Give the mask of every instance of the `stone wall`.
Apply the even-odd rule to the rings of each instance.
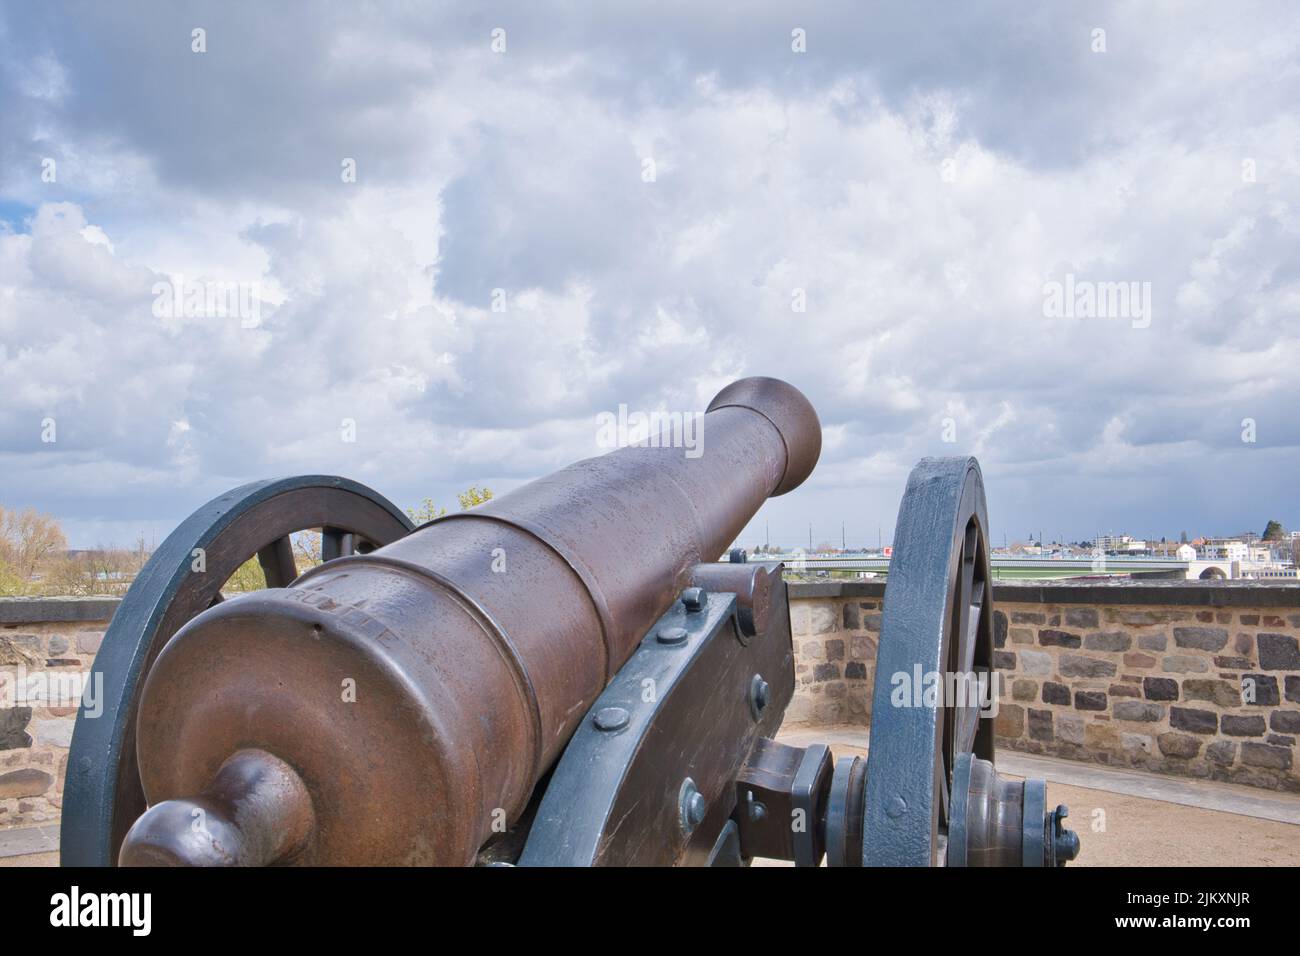
[[[0,828],[55,822],[59,819],[67,757],[81,688],[118,600],[114,599],[0,599]],[[62,692],[73,689],[72,699]]]
[[[1300,791],[1295,742],[1300,734],[1300,587],[1229,582],[1215,583],[1158,582],[1125,584],[1055,582],[1049,585],[1000,585],[995,587],[995,666],[1005,676],[995,728],[999,747],[1124,767],[1241,783],[1270,789]],[[787,724],[869,724],[875,653],[884,595],[882,582],[791,584],[791,601],[797,677],[795,701],[788,713]]]
[[[1273,789],[1300,791],[1295,742],[1300,735],[1300,587],[1233,583],[1152,582],[1126,585],[1090,584],[1000,585],[994,588],[997,667],[1006,675],[996,726],[999,747],[1118,766],[1230,781]],[[57,821],[76,705],[39,690],[39,685],[87,675],[117,601],[113,599],[0,599],[0,828]],[[785,725],[869,725],[885,585],[879,582],[837,582],[790,585],[797,688]],[[39,693],[13,698],[18,681],[35,676]]]
[[[796,689],[783,726],[870,724],[877,641],[879,634],[883,589],[880,585],[852,584],[789,584],[792,634],[796,668]]]

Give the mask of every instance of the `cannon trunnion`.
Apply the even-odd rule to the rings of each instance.
[[[774,740],[796,685],[788,600],[780,564],[744,561],[743,551],[715,564],[766,498],[797,488],[815,466],[822,436],[816,414],[800,392],[775,379],[744,379],[719,392],[703,419],[704,454],[642,444],[578,463],[487,504],[415,529],[377,493],[341,479],[303,478],[249,485],[206,505],[166,540],[123,601],[96,661],[110,699],[104,715],[79,714],[69,762],[62,839],[63,862],[84,865],[740,865],[761,856],[808,865],[1060,865],[1077,854],[1077,838],[1063,827],[1064,807],[1049,811],[1042,781],[1006,781],[994,770],[991,723],[973,698],[943,697],[897,707],[890,675],[914,670],[994,679],[983,484],[973,459],[927,459],[914,472],[900,512],[881,633],[868,757],[833,760],[827,746],[796,747]],[[225,600],[219,588],[235,567],[255,554],[266,572],[268,590]],[[324,563],[297,575],[289,534],[322,528]]]

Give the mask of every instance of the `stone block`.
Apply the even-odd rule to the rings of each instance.
[[[833,603],[827,602],[813,604],[810,610],[810,625],[811,633],[816,634],[828,633],[838,630],[839,616]]]
[[[1158,736],[1158,745],[1161,752],[1165,756],[1183,759],[1190,759],[1195,757],[1199,752],[1202,742],[1195,737],[1184,734],[1168,732]]]
[[[1258,714],[1244,716],[1225,714],[1220,717],[1220,727],[1222,734],[1227,736],[1246,737],[1259,737],[1264,735],[1266,727],[1264,717]]]
[[[1206,750],[1206,758],[1213,762],[1224,766],[1231,765],[1235,760],[1237,745],[1234,741],[1219,740],[1209,744]]]
[[[1050,710],[1034,709],[1030,708],[1028,712],[1028,734],[1031,739],[1046,742],[1054,740],[1053,727],[1053,715]]]
[[[1269,725],[1271,730],[1286,734],[1300,733],[1300,712],[1277,710],[1270,715]]]
[[[1106,693],[1098,691],[1077,691],[1074,696],[1074,705],[1077,710],[1094,711],[1106,711],[1108,699]]]
[[[1164,709],[1162,705],[1146,701],[1124,700],[1115,701],[1112,707],[1112,714],[1118,720],[1137,722],[1156,722],[1162,719],[1164,715]]]
[[[1056,736],[1062,742],[1082,746],[1085,741],[1085,721],[1083,717],[1070,713],[1057,714],[1056,725]]]
[[[1099,617],[1097,609],[1082,607],[1070,607],[1065,610],[1065,625],[1085,629],[1099,627]]]
[[[1167,647],[1167,636],[1163,633],[1152,633],[1139,635],[1138,640],[1138,647],[1143,650],[1164,652]]]
[[[1058,661],[1059,669],[1062,676],[1073,678],[1101,678],[1114,676],[1117,672],[1117,668],[1114,662],[1102,659],[1076,655],[1062,654]]]
[[[1228,681],[1212,679],[1188,678],[1183,681],[1182,688],[1184,699],[1190,701],[1208,701],[1225,708],[1239,707],[1241,703],[1241,695],[1238,686]]]
[[[1300,645],[1295,637],[1283,634],[1260,632],[1257,637],[1259,665],[1262,670],[1278,670],[1295,671],[1300,670]]]
[[[82,631],[77,633],[76,638],[77,652],[84,654],[95,654],[99,649],[104,636],[104,631]]]
[[[1038,641],[1041,646],[1056,646],[1073,649],[1081,648],[1082,640],[1080,635],[1057,629],[1045,628],[1039,631]]]
[[[1179,647],[1214,652],[1220,651],[1227,643],[1229,634],[1226,629],[1207,627],[1173,627],[1173,633],[1175,644]]]
[[[1249,766],[1281,770],[1290,770],[1292,766],[1292,753],[1290,749],[1262,743],[1250,742],[1242,742],[1241,747],[1241,759],[1242,763]]]
[[[1071,702],[1071,690],[1066,684],[1048,681],[1042,684],[1042,699],[1044,703],[1068,706]]]
[[[1052,672],[1052,658],[1049,653],[1040,651],[1024,650],[1018,652],[1021,673],[1032,676],[1050,676]]]
[[[1016,678],[1012,684],[1012,696],[1016,701],[1027,702],[1035,700],[1038,692],[1038,685],[1036,681],[1020,678]]]
[[[47,793],[55,781],[50,774],[35,768],[28,767],[0,774],[0,799],[9,799],[37,796]]]
[[[1243,702],[1247,705],[1262,706],[1277,706],[1280,702],[1278,690],[1277,676],[1254,673],[1242,674],[1241,682]]]
[[[32,738],[26,731],[32,717],[32,707],[16,707],[0,708],[0,750],[24,749],[32,746]]]
[[[1009,738],[1017,738],[1023,736],[1025,724],[1025,708],[1014,704],[1002,704],[998,709],[998,713],[995,719],[994,731],[996,735]]]
[[[32,727],[36,741],[42,744],[50,744],[65,748],[70,746],[73,731],[75,724],[75,718],[69,717],[64,717],[33,721]]]
[[[1084,649],[1111,652],[1128,651],[1132,644],[1132,638],[1127,633],[1120,631],[1111,631],[1086,634],[1083,640]]]
[[[1171,707],[1169,714],[1170,726],[1175,729],[1201,734],[1213,734],[1217,732],[1218,726],[1218,716],[1214,712],[1191,708]]]

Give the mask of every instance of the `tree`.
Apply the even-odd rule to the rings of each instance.
[[[431,498],[425,497],[418,508],[407,508],[407,514],[418,526],[434,520],[447,514],[447,509],[435,506]],[[458,500],[462,511],[469,510],[490,500],[495,496],[492,490],[475,484],[463,492],[458,494]]]
[[[446,508],[439,508],[434,505],[431,498],[426,497],[418,508],[407,508],[407,514],[416,525],[421,525],[447,514]]]
[[[9,566],[13,574],[28,582],[35,574],[38,566],[47,559],[67,550],[67,541],[56,519],[30,508],[20,511],[7,511],[0,506],[0,562]]]
[[[1281,541],[1285,536],[1285,531],[1282,525],[1277,520],[1269,520],[1262,536],[1262,541]]]
[[[492,499],[494,495],[490,489],[482,488],[476,484],[472,486],[464,492],[458,495],[461,510],[469,510]]]

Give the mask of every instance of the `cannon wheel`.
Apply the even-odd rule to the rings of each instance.
[[[69,756],[63,803],[60,846],[63,865],[113,866],[125,832],[146,807],[135,756],[135,716],[145,675],[164,645],[184,624],[205,609],[225,599],[220,589],[238,567],[256,555],[270,587],[285,587],[297,576],[290,535],[307,529],[322,528],[322,558],[326,560],[388,544],[410,532],[413,523],[391,502],[359,483],[338,477],[313,475],[253,482],[209,501],[174,530],[151,557],[123,599],[108,628],[91,671],[92,713],[84,702],[77,715]]]
[[[983,675],[994,692],[993,673],[992,608],[987,541],[987,509],[980,467],[974,458],[926,458],[912,470],[900,508],[887,583],[876,666],[865,794],[862,861],[866,865],[924,866],[945,864],[949,812],[958,755],[969,753],[993,761],[993,722],[946,691],[938,701],[925,698],[930,675],[943,675],[945,692],[953,674]]]

